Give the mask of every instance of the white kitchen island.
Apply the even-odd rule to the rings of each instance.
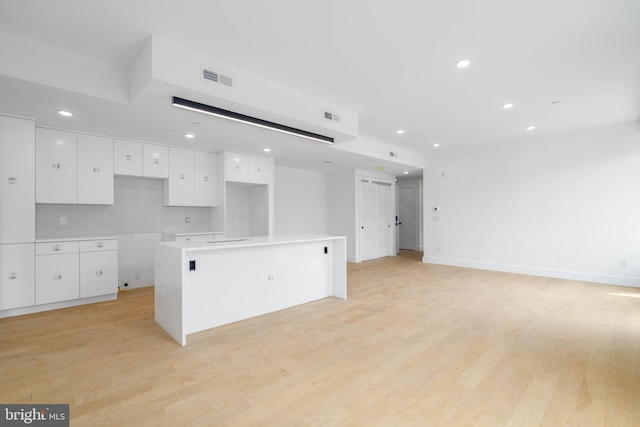
[[[346,238],[342,236],[308,235],[198,241],[167,242],[157,244],[155,251],[155,321],[183,346],[189,334],[331,296],[346,299]]]

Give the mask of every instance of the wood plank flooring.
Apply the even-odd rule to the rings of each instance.
[[[640,289],[424,264],[420,263],[420,253],[404,252],[399,256],[348,266],[349,300],[326,299],[188,336],[188,346],[180,347],[153,320],[153,288],[133,290],[119,294],[118,301],[0,320],[0,403],[70,403],[71,426],[214,426],[274,426],[291,425],[370,426],[640,426]]]

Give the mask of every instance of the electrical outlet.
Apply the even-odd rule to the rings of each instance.
[[[620,260],[619,263],[619,265],[621,269],[625,269],[627,268],[627,264],[626,260]]]
[[[60,217],[59,219],[59,223],[61,226],[65,226],[68,225],[68,218],[66,217]]]

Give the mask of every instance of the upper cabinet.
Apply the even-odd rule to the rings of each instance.
[[[69,132],[42,128],[36,128],[36,203],[66,204],[77,204],[77,134]]]
[[[225,151],[224,153],[224,173],[225,181],[255,184],[268,184],[270,175],[269,158]]]
[[[0,243],[17,243],[33,241],[35,237],[35,166],[34,162],[35,150],[35,125],[33,121],[29,120],[0,116]]]
[[[138,142],[124,140],[114,139],[114,174],[117,175],[142,176],[143,170],[143,144]]]
[[[217,205],[217,154],[170,147],[169,152],[169,179],[165,182],[164,205],[169,206],[194,206],[211,207]]]
[[[78,151],[77,155],[78,167],[78,176],[77,199],[78,204],[97,204],[108,205],[113,204],[114,200],[113,159],[113,139],[90,135],[78,134]]]
[[[167,179],[169,174],[168,147],[152,144],[116,139],[114,142],[114,174],[121,175]]]
[[[113,140],[108,138],[43,128],[36,128],[36,203],[67,204],[113,204]]]
[[[143,146],[143,176],[151,178],[169,178],[169,147],[145,143]]]

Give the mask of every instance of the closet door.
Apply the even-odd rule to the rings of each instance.
[[[369,180],[361,180],[359,188],[359,250],[360,260],[364,261],[381,257],[392,255],[392,246],[391,248],[392,235],[391,218],[392,220],[391,189],[391,184]]]

